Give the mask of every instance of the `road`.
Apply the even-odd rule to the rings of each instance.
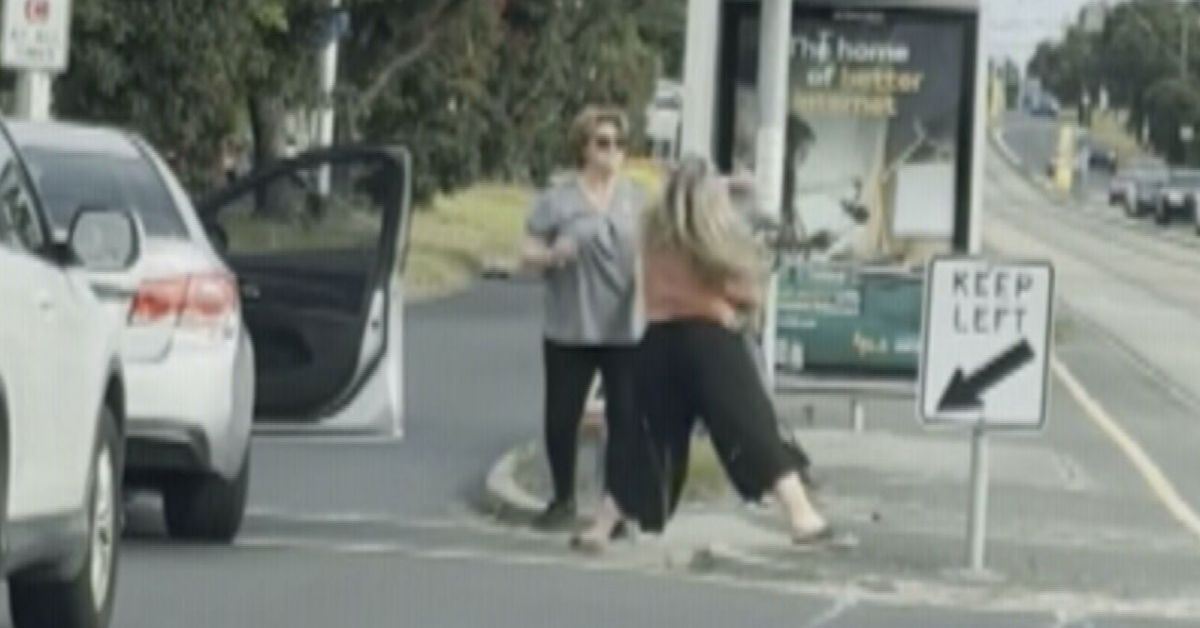
[[[978,613],[944,608],[883,606],[786,592],[760,586],[646,571],[609,570],[567,553],[562,539],[486,525],[470,511],[485,468],[502,451],[538,428],[536,326],[539,293],[527,286],[486,285],[463,297],[413,309],[409,316],[410,420],[406,441],[398,445],[352,446],[259,441],[256,446],[251,518],[234,548],[184,547],[163,540],[148,509],[138,509],[137,535],[126,542],[116,625],[130,627],[191,626],[488,626],[522,628],[530,626],[815,625],[843,627],[1053,626],[1052,616],[1026,613]],[[1096,627],[1130,626],[1125,620],[1093,619]]]
[[[138,628],[169,626],[490,626],[639,626],[810,625],[870,627],[1037,626],[1050,619],[1021,613],[1002,615],[930,608],[899,609],[784,592],[732,582],[636,570],[613,570],[568,553],[563,539],[488,524],[472,513],[485,468],[504,450],[538,429],[537,290],[529,286],[486,284],[465,296],[412,309],[408,318],[410,419],[406,441],[397,445],[326,445],[261,440],[256,443],[251,516],[234,548],[180,546],[164,540],[153,510],[140,506],[134,511],[135,529],[124,548],[116,626]]]
[[[1200,510],[1200,479],[1195,472],[1195,453],[1200,446],[1200,429],[1195,428],[1200,411],[1200,344],[1192,330],[1200,328],[1200,242],[1189,224],[1163,230],[1147,220],[1131,220],[1093,198],[1079,204],[1058,206],[999,161],[989,160],[986,202],[989,211],[986,232],[997,249],[1053,259],[1057,267],[1062,305],[1096,340],[1061,356],[1087,386],[1114,414],[1124,418],[1123,428],[1152,457],[1193,510]],[[1020,139],[1049,133],[1048,122],[1024,120],[1017,131],[1004,134],[1013,152],[1022,160],[1038,159],[1038,144]]]

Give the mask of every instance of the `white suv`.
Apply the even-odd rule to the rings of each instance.
[[[62,244],[53,237],[44,208],[30,181],[25,167],[6,130],[0,124],[0,560],[8,581],[11,614],[16,627],[106,627],[112,614],[121,520],[125,390],[118,358],[119,326],[103,312],[92,284],[129,268],[140,254],[142,226],[123,208],[85,207],[76,212]]]

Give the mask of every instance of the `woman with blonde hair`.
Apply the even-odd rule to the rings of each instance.
[[[775,494],[786,518],[794,543],[808,543],[830,537],[830,528],[821,514],[814,508],[778,430],[776,413],[742,334],[743,323],[754,320],[762,304],[762,290],[768,270],[765,253],[731,203],[725,183],[703,159],[688,156],[671,176],[663,199],[645,214],[642,226],[643,297],[649,325],[638,349],[637,401],[653,462],[652,491],[636,486],[611,486],[618,503],[611,502],[581,541],[598,549],[625,514],[649,531],[661,530],[677,507],[687,473],[689,449],[696,420],[703,422],[732,484],[745,500],[757,501],[768,492]]]
[[[637,217],[644,203],[640,188],[621,174],[628,126],[624,115],[617,109],[591,106],[581,112],[572,125],[569,138],[576,170],[539,194],[528,217],[522,258],[525,266],[541,273],[545,283],[543,348],[545,399],[545,442],[555,496],[533,523],[542,530],[561,530],[575,526],[575,473],[578,432],[590,387],[598,371],[604,386],[607,433],[606,483],[633,467],[627,460],[627,446],[637,419],[634,409],[634,357],[645,324],[636,297]]]

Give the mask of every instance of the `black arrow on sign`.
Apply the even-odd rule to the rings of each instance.
[[[1025,338],[1015,345],[971,375],[966,377],[961,368],[957,369],[945,391],[938,406],[939,412],[967,410],[982,407],[980,395],[1034,359],[1034,351]]]

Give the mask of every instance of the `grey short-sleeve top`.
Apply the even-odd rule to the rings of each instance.
[[[563,178],[538,195],[526,222],[527,233],[542,240],[550,247],[560,237],[569,237],[577,244],[577,258],[562,267],[545,270],[545,337],[552,342],[574,346],[635,345],[640,339],[644,325],[636,294],[635,268],[638,243],[637,224],[644,197],[643,192],[633,181],[623,178],[617,182],[609,208],[603,212],[593,209],[575,176]]]

